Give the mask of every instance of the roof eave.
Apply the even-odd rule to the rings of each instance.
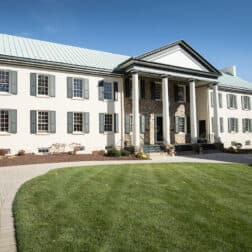
[[[132,59],[128,60],[122,64],[116,69],[121,70],[128,71],[126,70],[134,66],[140,66],[152,68],[157,69],[165,70],[174,72],[178,72],[186,74],[192,74],[196,76],[203,76],[212,78],[216,79],[222,74],[220,73],[206,72],[198,70],[186,68],[181,67],[177,66],[170,65],[152,62],[131,58]]]
[[[2,63],[15,65],[15,64],[32,67],[46,68],[50,68],[56,70],[66,70],[72,72],[77,72],[94,73],[98,73],[104,75],[121,75],[123,74],[118,71],[118,72],[113,69],[109,69],[99,68],[84,66],[69,64],[62,63],[58,62],[55,62],[40,60],[25,58],[9,56],[4,55],[0,55],[0,62]]]

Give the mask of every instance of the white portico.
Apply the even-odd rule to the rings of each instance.
[[[214,83],[215,100],[215,104],[218,104],[218,88],[216,80],[219,74],[219,72],[194,51],[190,48],[182,40],[182,42],[162,48],[135,58],[130,59],[120,66],[120,69],[123,69],[132,81],[132,143],[136,148],[141,148],[141,136],[143,137],[141,122],[140,118],[141,114],[146,113],[146,108],[141,109],[139,103],[145,103],[141,101],[140,90],[142,90],[143,80],[150,78],[161,85],[161,96],[156,99],[156,103],[161,104],[160,114],[156,112],[162,119],[162,126],[157,126],[162,129],[162,144],[175,144],[174,135],[181,138],[180,128],[185,128],[185,142],[197,143],[199,132],[196,101],[197,101],[196,90],[198,87],[207,86]],[[188,93],[188,100],[174,102],[174,93],[172,92],[174,83],[183,83]],[[219,138],[218,113],[218,106],[216,106],[214,111],[215,131],[215,138],[217,143]],[[145,102],[150,107],[148,112],[151,114],[151,107],[150,103]],[[171,59],[176,65],[169,65]],[[174,60],[177,56],[179,60]],[[151,121],[146,122],[151,125]],[[146,88],[148,88],[145,80]],[[179,108],[174,108],[176,106]]]

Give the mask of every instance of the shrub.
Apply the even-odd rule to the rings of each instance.
[[[140,152],[136,154],[136,158],[146,160],[144,159],[149,159],[148,155],[142,152]]]
[[[135,147],[133,146],[125,146],[124,150],[128,151],[130,154],[134,154],[135,152]]]
[[[4,156],[8,154],[10,151],[9,149],[0,149],[0,156]]]
[[[121,152],[115,148],[110,148],[112,149],[107,150],[107,154],[105,155],[112,157],[120,157],[121,156]]]
[[[24,156],[26,154],[25,150],[19,150],[17,154],[19,156]]]
[[[130,154],[130,152],[124,149],[122,150],[121,151],[121,156],[129,156]]]

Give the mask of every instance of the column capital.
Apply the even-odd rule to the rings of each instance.
[[[188,79],[189,83],[194,82],[196,82],[196,79],[189,79],[189,81]]]
[[[161,77],[162,79],[171,77],[168,75],[163,74],[162,76],[161,74]]]

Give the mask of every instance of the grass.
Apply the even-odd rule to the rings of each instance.
[[[252,251],[252,167],[247,165],[232,164],[160,164],[136,165],[132,165],[84,167],[54,170],[43,176],[38,177],[24,184],[15,199],[14,208],[18,246],[20,251],[164,251]]]

